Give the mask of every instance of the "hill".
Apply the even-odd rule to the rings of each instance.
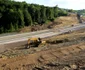
[[[50,21],[45,24],[41,25],[38,25],[37,23],[37,25],[25,27],[19,30],[19,32],[28,32],[41,30],[48,29],[56,28],[60,28],[64,26],[67,26],[65,27],[69,26],[74,25],[79,23],[79,19],[78,21],[77,16],[76,14],[70,14],[67,16],[62,16],[55,18],[55,20],[51,22]]]
[[[64,10],[60,9],[56,6],[55,7],[51,7],[35,4],[29,4],[25,2],[17,2],[10,0],[0,0],[0,33],[15,32],[22,28],[26,26],[30,26],[38,24],[40,25],[44,24],[48,21],[52,21],[56,18],[60,16],[66,16],[67,14],[68,13]]]

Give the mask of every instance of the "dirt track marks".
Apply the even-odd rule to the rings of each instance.
[[[85,50],[85,46],[83,45],[84,46],[80,45],[74,45],[72,46],[66,47],[62,48],[64,47],[53,49],[43,51],[37,52],[36,53],[23,56],[13,58],[9,59],[6,59],[0,60],[0,67],[2,67],[3,69],[2,65],[6,64],[6,66],[3,68],[6,68],[15,69],[16,67],[20,68],[24,66],[25,68],[27,66],[29,70],[29,68],[33,68],[37,66],[39,66],[43,64],[47,64],[47,63],[59,61],[66,61],[72,58],[74,54],[75,55],[79,53],[84,50]]]

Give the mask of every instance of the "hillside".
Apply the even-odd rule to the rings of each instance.
[[[36,4],[29,4],[25,2],[17,2],[13,0],[0,0],[0,34],[2,33],[6,33],[15,32],[22,28],[35,25],[37,24],[40,25],[44,24],[48,21],[52,21],[56,18],[60,16],[67,16],[67,12],[64,10],[60,9],[56,6],[52,7],[45,6]]]
[[[78,21],[77,16],[76,14],[71,14],[67,16],[61,16],[57,18],[53,21],[52,22],[48,22],[45,24],[41,25],[37,25],[25,27],[19,30],[19,32],[23,33],[24,32],[28,32],[42,30],[46,29],[59,28],[65,26],[67,27],[68,26],[74,25],[79,23],[79,19]]]

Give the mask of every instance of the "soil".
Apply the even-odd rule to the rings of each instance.
[[[76,32],[74,32],[70,34],[61,35],[57,37],[53,37],[45,40],[50,41],[45,45],[40,45],[39,47],[33,48],[33,47],[29,49],[21,48],[23,47],[12,48],[6,51],[1,53],[0,56],[0,70],[85,70],[85,31],[83,30],[80,31]],[[83,31],[83,35],[82,32],[82,31]],[[75,40],[74,38],[75,36]]]

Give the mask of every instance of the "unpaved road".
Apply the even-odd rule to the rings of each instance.
[[[0,45],[12,43],[17,42],[26,41],[28,38],[33,37],[37,37],[44,38],[53,36],[61,34],[68,32],[69,32],[82,29],[85,28],[85,24],[78,24],[80,25],[76,25],[72,27],[60,29],[53,29],[45,30],[34,32],[26,33],[13,35],[5,36],[0,37]]]
[[[70,27],[64,27],[61,29],[56,29],[58,28],[54,29],[51,29],[39,31],[27,33],[18,34],[5,36],[0,37],[0,52],[6,51],[7,50],[11,48],[18,47],[26,44],[27,43],[27,39],[31,37],[37,37],[44,38],[48,37],[55,36],[66,33],[73,31],[79,30],[85,28],[85,24],[80,24]]]

